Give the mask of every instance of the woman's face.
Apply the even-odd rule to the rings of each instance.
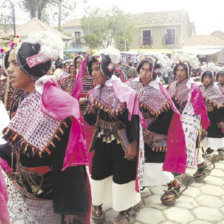
[[[76,66],[77,70],[79,70],[81,65],[83,61],[81,57],[77,59],[76,62]]]
[[[92,63],[91,67],[92,71],[92,77],[94,86],[95,85],[101,85],[105,83],[106,79],[106,78],[103,74],[100,68],[99,64],[95,63]]]
[[[47,75],[53,75],[53,69],[51,67],[47,73]]]
[[[178,82],[182,82],[187,78],[187,74],[185,68],[181,65],[179,65],[176,70],[176,78]]]
[[[75,67],[74,66],[70,66],[69,71],[70,74],[75,74]]]
[[[33,84],[34,80],[33,80],[24,73],[19,67],[16,60],[16,51],[14,50],[12,50],[9,55],[8,62],[9,62],[9,66],[7,69],[8,75],[9,73],[10,81],[11,83],[14,88],[17,88],[25,90],[27,89]]]
[[[210,76],[206,75],[203,79],[203,82],[206,87],[207,87],[212,84],[212,78]]]
[[[224,75],[219,75],[218,77],[218,81],[222,86],[224,83]]]
[[[149,64],[148,63],[144,63],[141,68],[140,71],[140,78],[144,85],[148,85],[148,84],[152,79],[152,72]]]
[[[67,63],[65,63],[64,67],[64,71],[68,71],[69,69],[69,64]]]

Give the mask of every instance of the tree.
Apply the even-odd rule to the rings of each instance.
[[[12,28],[14,29],[14,35],[16,35],[15,22],[16,22],[15,11],[15,5],[20,7],[20,4],[18,0],[4,0],[0,6],[0,29],[6,31]]]
[[[83,38],[87,46],[92,49],[97,48],[103,48],[107,47],[112,44],[116,45],[120,50],[126,50],[129,43],[133,40],[133,36],[136,29],[135,23],[129,18],[127,14],[125,14],[119,9],[115,7],[108,11],[104,11],[98,8],[91,10],[87,10],[87,16],[83,17],[82,22]]]
[[[52,3],[52,0],[23,0],[23,2],[22,3],[25,10],[30,13],[30,17],[32,18],[37,17],[39,19],[41,19],[45,9],[47,8],[48,4]]]
[[[62,31],[62,27],[61,26],[62,22],[66,19],[68,15],[72,14],[75,9],[77,5],[78,0],[52,0],[50,5],[49,3],[47,9],[47,10],[55,22],[57,20],[58,30]]]

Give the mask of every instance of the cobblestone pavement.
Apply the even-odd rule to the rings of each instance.
[[[140,212],[137,217],[135,224],[211,224],[215,223],[218,224],[224,224],[224,161],[219,161],[221,162],[216,163],[215,167],[207,177],[203,181],[199,183],[193,182],[188,188],[179,199],[177,199],[175,206],[171,207],[167,207],[161,204],[160,198],[163,193],[167,188],[166,186],[157,187],[153,187],[146,189],[141,193],[145,206]],[[106,211],[106,218],[107,222],[104,224],[112,224],[115,217],[118,214],[111,209],[105,206],[104,208]],[[196,170],[188,169],[186,173],[192,176]]]

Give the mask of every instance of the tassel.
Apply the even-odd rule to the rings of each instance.
[[[59,130],[63,136],[64,132],[63,131],[60,127]]]
[[[49,154],[47,155],[51,155],[51,153],[49,149],[47,148],[45,148],[45,151]]]
[[[52,141],[50,143],[55,149],[56,147]]]
[[[58,135],[55,135],[55,137],[59,142],[61,140]]]
[[[13,143],[15,141],[18,136],[16,133],[15,135],[12,139]]]
[[[64,126],[67,128],[68,128],[68,124],[64,121],[63,122]]]
[[[28,148],[28,144],[26,144],[24,150],[24,152],[26,152]]]

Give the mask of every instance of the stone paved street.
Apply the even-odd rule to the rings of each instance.
[[[142,197],[145,204],[145,207],[141,210],[136,219],[135,224],[203,224],[210,224],[208,223],[224,224],[224,161],[219,161],[221,162],[216,163],[215,167],[210,174],[210,175],[205,178],[203,182],[199,183],[193,182],[188,188],[179,199],[177,199],[175,206],[171,207],[166,207],[161,204],[160,198],[167,186],[157,187],[153,187],[149,189],[145,189],[142,193]],[[112,224],[115,216],[118,214],[114,212],[109,208],[105,206],[106,214],[107,224]],[[195,170],[187,170],[187,174],[192,176]]]

